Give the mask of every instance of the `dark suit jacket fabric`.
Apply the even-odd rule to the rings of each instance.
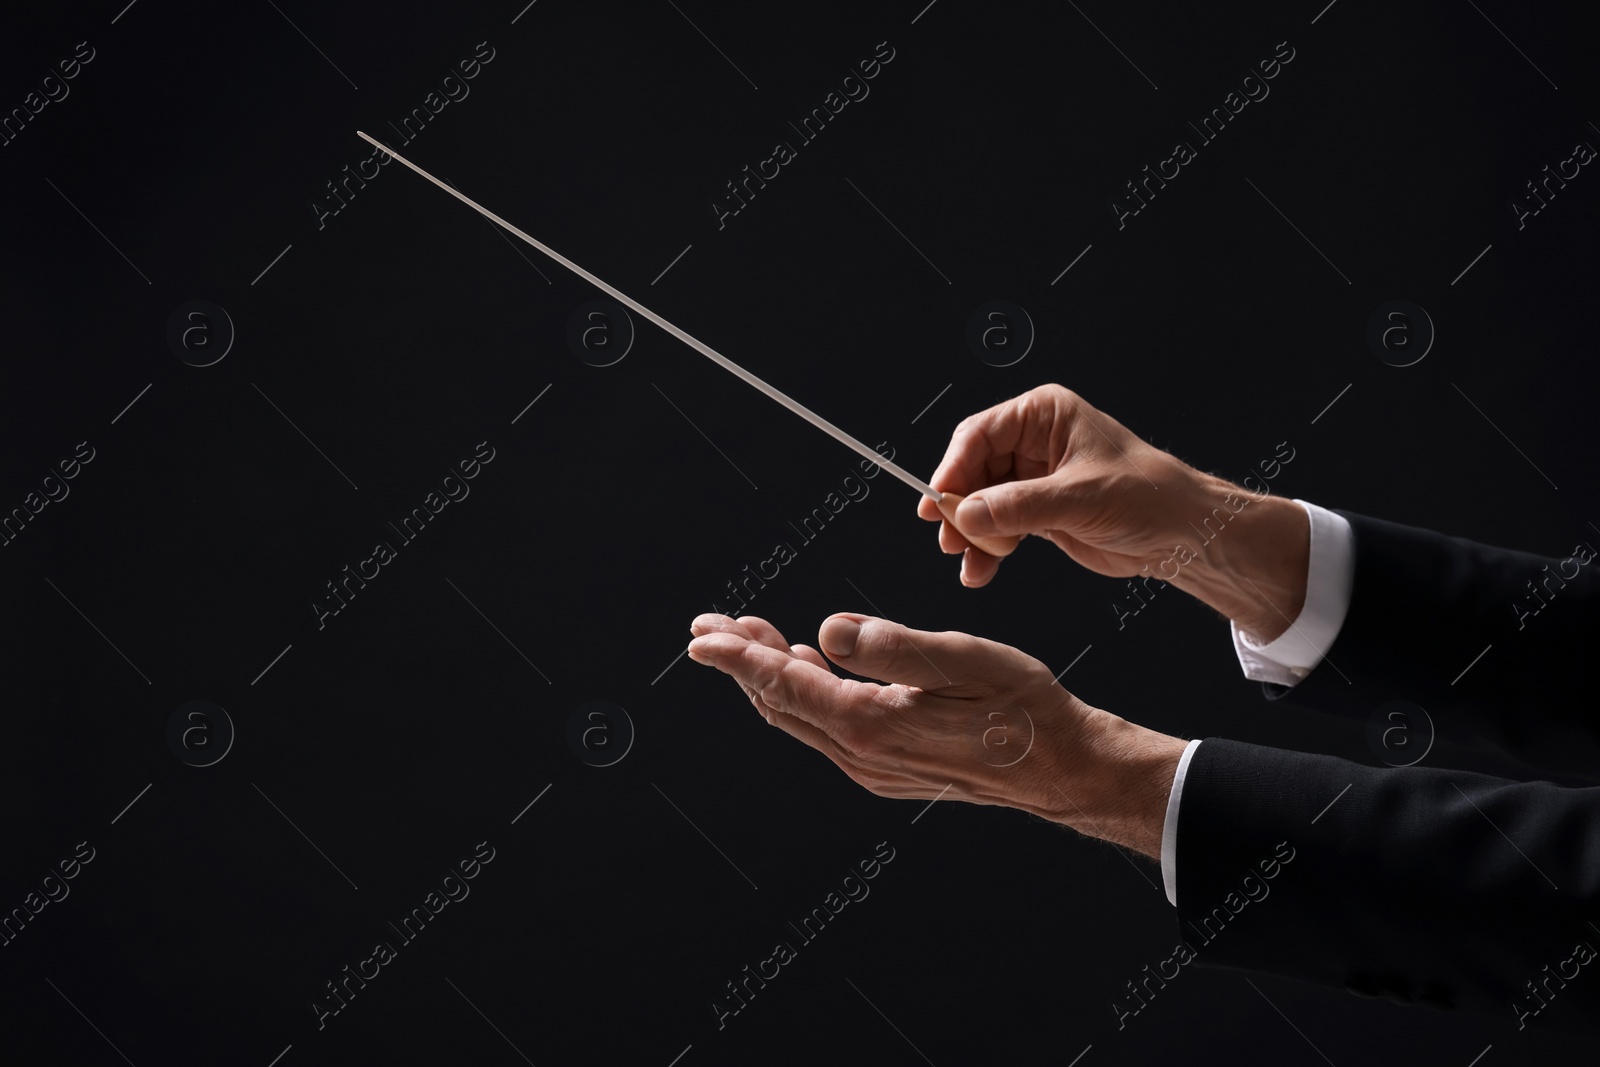
[[[1600,534],[1553,557],[1497,547],[1339,510],[1352,527],[1354,554],[1353,583],[1347,616],[1324,661],[1294,688],[1263,683],[1267,698],[1364,720],[1391,699],[1407,699],[1424,708],[1441,736],[1464,743],[1493,746],[1533,769],[1600,777],[1600,709],[1594,695],[1600,679],[1600,558],[1579,564],[1573,550],[1600,541]]]
[[[1499,1014],[1508,1024],[1600,1033],[1600,787],[1574,788],[1427,766],[1392,768],[1208,737],[1190,760],[1179,813],[1176,860],[1179,932],[1200,963],[1274,973],[1410,1003]],[[1582,563],[1563,586],[1553,579],[1539,614],[1523,614],[1539,604],[1525,583],[1571,573],[1575,563],[1493,547],[1341,511],[1352,525],[1356,557],[1349,613],[1325,660],[1297,687],[1267,686],[1269,697],[1364,720],[1381,704],[1400,697],[1422,705],[1442,734],[1489,743],[1531,766],[1595,775],[1600,766],[1600,719],[1591,689],[1600,604],[1600,560]],[[1493,646],[1463,677],[1459,673],[1487,646]]]

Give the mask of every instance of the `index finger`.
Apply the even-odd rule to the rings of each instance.
[[[1047,383],[963,419],[954,430],[944,457],[929,482],[938,491],[967,495],[1004,480],[1040,477],[1049,473],[1065,455],[1076,409],[1073,394],[1059,385]],[[936,503],[925,497],[919,505],[919,516],[930,520],[940,518]]]

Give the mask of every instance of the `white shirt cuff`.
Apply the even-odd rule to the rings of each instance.
[[[1177,825],[1181,794],[1189,763],[1201,740],[1196,738],[1188,743],[1176,768],[1164,820],[1161,844],[1161,855],[1160,862],[1164,889],[1169,903],[1176,907],[1176,843]]]
[[[1348,611],[1353,575],[1353,533],[1347,519],[1307,501],[1295,500],[1310,516],[1309,558],[1305,604],[1287,631],[1271,642],[1259,643],[1230,620],[1232,640],[1246,678],[1292,687],[1305,678],[1320,662],[1338,634]]]
[[[1354,568],[1353,533],[1347,519],[1307,501],[1295,499],[1311,520],[1306,601],[1287,631],[1271,642],[1259,643],[1230,621],[1231,635],[1245,676],[1253,680],[1294,686],[1319,664],[1341,629],[1349,607]],[[1177,906],[1177,827],[1183,787],[1190,760],[1201,742],[1197,739],[1188,742],[1175,771],[1164,819],[1160,855],[1163,884],[1168,903]]]

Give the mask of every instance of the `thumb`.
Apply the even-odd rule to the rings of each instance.
[[[1063,486],[1053,478],[1045,477],[1007,482],[980,490],[965,498],[955,511],[958,526],[976,535],[1023,535],[1039,532],[1058,525],[1069,506]]]
[[[935,632],[915,630],[890,620],[852,613],[838,613],[825,620],[819,631],[819,646],[830,660],[849,671],[863,677],[935,690],[989,679],[1003,666],[1015,666],[1010,662],[1017,650],[967,634],[953,631]]]

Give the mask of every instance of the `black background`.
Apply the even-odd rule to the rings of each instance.
[[[857,457],[636,315],[633,350],[609,368],[584,364],[565,342],[569,315],[596,290],[393,162],[320,226],[313,203],[379,139],[925,477],[960,417],[1044,382],[1059,382],[1196,466],[1238,479],[1289,442],[1278,493],[1559,556],[1596,534],[1589,424],[1597,189],[1589,166],[1519,231],[1510,201],[1582,139],[1598,144],[1588,41],[1564,7],[1502,3],[1116,6],[575,4],[210,5],[115,1],[2,20],[0,106],[8,113],[84,40],[95,57],[0,153],[4,215],[3,510],[9,514],[83,440],[96,456],[0,553],[7,689],[0,908],[10,911],[82,840],[96,857],[0,954],[7,1048],[29,1063],[657,1063],[1138,1063],[1217,1055],[1236,1063],[1335,1062],[1516,1062],[1573,1053],[1579,1046],[1493,1020],[1398,1007],[1274,978],[1190,968],[1119,1033],[1110,1004],[1176,937],[1156,866],[1015,811],[877,798],[756,716],[730,680],[681,658],[689,623],[856,469]],[[799,642],[840,609],[988,636],[1037,654],[1088,702],[1182,737],[1219,735],[1376,762],[1362,727],[1262,702],[1212,613],[1169,590],[1118,629],[1121,587],[1032,542],[981,592],[962,588],[908,488],[881,476],[749,604]],[[896,857],[855,903],[720,1032],[710,1002],[885,840]],[[478,879],[322,1030],[309,1006],[482,840],[496,851]],[[1283,40],[1295,51],[1269,88],[1121,230],[1109,204]],[[496,456],[415,542],[320,630],[311,603],[484,440]],[[869,89],[720,230],[711,204],[883,40],[895,51]],[[996,297],[1026,307],[1038,336],[1026,359],[994,368],[966,346],[967,316]],[[225,707],[238,735],[221,763],[187,767],[166,744],[168,715],[192,698]],[[1399,298],[1426,308],[1438,338],[1420,364],[1391,367],[1364,340],[1372,309]],[[165,342],[168,317],[194,298],[223,305],[238,337],[220,363],[190,367]],[[637,734],[620,764],[588,767],[566,742],[573,709],[599,698],[625,707]],[[494,58],[404,149],[390,128],[482,42]],[[1428,761],[1502,772],[1501,763],[1439,744]]]

